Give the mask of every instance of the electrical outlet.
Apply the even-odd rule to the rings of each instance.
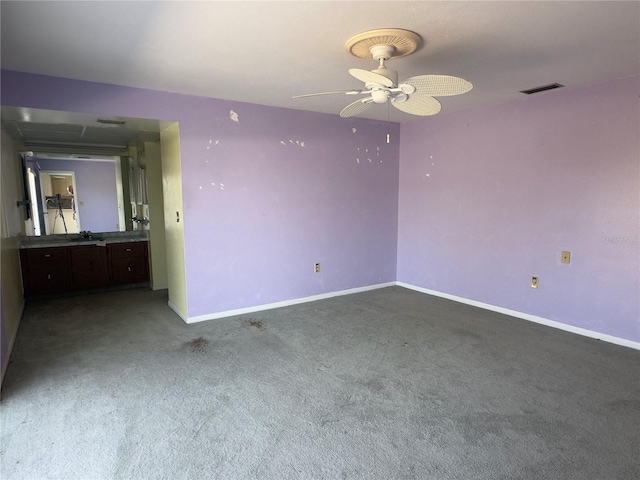
[[[538,287],[539,281],[538,277],[535,277],[535,276],[531,278],[531,287],[537,289]]]
[[[314,271],[315,273],[319,273],[320,271],[320,263],[315,263],[314,266]]]
[[[566,264],[570,264],[571,260],[571,252],[567,251],[562,251],[561,254],[561,263]]]

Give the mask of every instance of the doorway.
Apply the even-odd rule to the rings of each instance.
[[[76,205],[77,192],[74,172],[66,171],[43,171],[40,171],[40,179],[42,195],[42,208],[44,220],[45,235],[55,234],[80,233],[80,220]]]

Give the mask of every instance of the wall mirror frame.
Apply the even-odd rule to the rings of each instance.
[[[53,234],[77,234],[82,231],[107,232],[125,231],[134,229],[132,223],[125,220],[131,217],[131,206],[127,209],[130,183],[122,181],[130,169],[130,157],[123,157],[115,155],[90,155],[70,153],[42,153],[30,151],[20,151],[25,197],[25,236],[43,236]]]

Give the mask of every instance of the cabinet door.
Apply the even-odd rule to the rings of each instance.
[[[111,270],[111,281],[116,284],[145,282],[149,280],[149,271],[147,247],[147,242],[129,242],[125,243],[114,243],[108,245],[109,251]]]
[[[79,289],[103,286],[108,285],[109,281],[107,250],[105,247],[93,246],[80,246],[70,248],[71,266],[74,288]]]
[[[36,263],[29,265],[29,292],[37,294],[64,292],[71,289],[71,273],[66,260],[60,261]]]
[[[21,250],[20,254],[21,258],[25,294],[47,294],[63,292],[70,290],[72,286],[71,279],[71,274],[68,263],[68,250],[64,247],[54,247],[52,248],[40,248]]]
[[[71,289],[71,275],[67,260],[57,260],[53,261],[33,263],[28,266],[29,277],[28,285],[29,289],[29,293],[38,294],[47,294],[67,291]]]
[[[112,281],[115,283],[134,283],[147,281],[149,277],[148,274],[148,263],[146,257],[136,256],[130,257],[112,257],[111,261],[112,275]]]

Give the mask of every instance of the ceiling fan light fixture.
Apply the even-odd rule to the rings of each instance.
[[[375,90],[371,92],[371,97],[375,103],[386,103],[389,97],[390,93],[386,90]]]

